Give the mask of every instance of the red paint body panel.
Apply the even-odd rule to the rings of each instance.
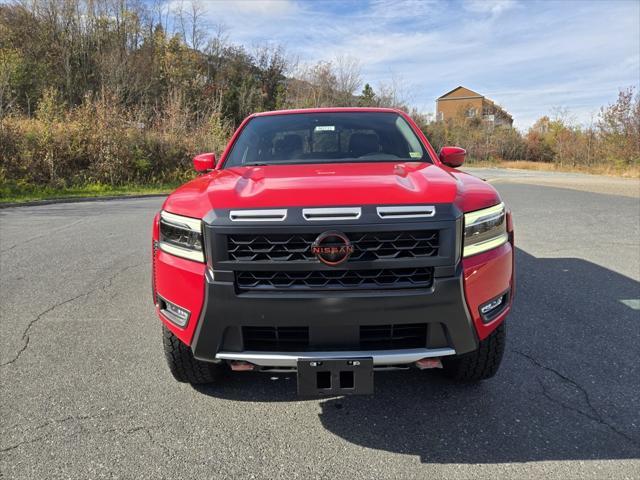
[[[454,203],[464,212],[471,211],[494,205],[501,201],[497,191],[484,181],[451,168],[417,162],[372,162],[368,163],[357,163],[286,165],[276,165],[264,167],[237,167],[216,171],[198,178],[177,189],[165,202],[163,209],[176,214],[202,219],[212,208],[227,208],[242,209],[301,206],[334,206],[367,205],[384,203],[395,204]]]
[[[156,290],[158,294],[167,300],[189,310],[191,314],[189,321],[184,329],[177,326],[166,319],[156,306],[156,311],[163,322],[181,341],[188,345],[191,343],[204,301],[205,275],[205,264],[199,263],[174,256],[158,250],[155,261],[156,283]]]
[[[480,340],[486,338],[498,325],[504,321],[510,310],[511,304],[490,323],[484,324],[480,316],[479,308],[483,304],[508,290],[512,287],[513,273],[513,248],[510,242],[502,246],[487,252],[463,259],[463,273],[465,294],[468,307]],[[512,301],[513,295],[509,300]]]
[[[152,241],[154,242],[159,240],[159,221],[160,215],[158,211],[154,217],[152,227]]]

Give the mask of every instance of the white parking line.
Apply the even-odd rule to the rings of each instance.
[[[620,302],[632,309],[636,310],[640,310],[640,299],[621,299]]]

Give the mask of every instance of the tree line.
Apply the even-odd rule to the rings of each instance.
[[[265,45],[250,49],[231,43],[225,27],[205,24],[203,7],[199,3],[123,0],[23,0],[0,5],[0,185],[61,187],[94,183],[110,184],[179,182],[191,176],[190,157],[199,151],[221,151],[233,129],[250,113],[275,109],[326,106],[391,106],[410,111],[435,145],[457,144],[468,148],[473,159],[528,159],[538,161],[596,162],[603,151],[608,161],[638,164],[638,97],[628,90],[622,92],[618,103],[605,109],[591,129],[579,129],[560,119],[543,118],[524,136],[514,129],[487,129],[484,124],[463,118],[445,123],[434,122],[410,108],[396,82],[373,86],[364,84],[357,59],[342,57],[309,65],[300,63],[279,46]]]

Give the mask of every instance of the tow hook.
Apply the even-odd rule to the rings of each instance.
[[[251,371],[255,370],[256,366],[256,365],[253,364],[248,362],[242,361],[231,361],[229,363],[232,371]]]
[[[414,363],[418,368],[422,370],[426,369],[439,368],[443,368],[440,358],[434,358],[430,357],[428,358],[424,358],[419,360]]]

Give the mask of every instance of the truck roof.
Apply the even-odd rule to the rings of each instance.
[[[324,107],[322,108],[313,108],[297,109],[281,110],[262,112],[252,114],[251,117],[277,115],[295,114],[306,113],[329,113],[352,112],[381,112],[403,114],[406,113],[398,109],[391,108],[371,107]]]

